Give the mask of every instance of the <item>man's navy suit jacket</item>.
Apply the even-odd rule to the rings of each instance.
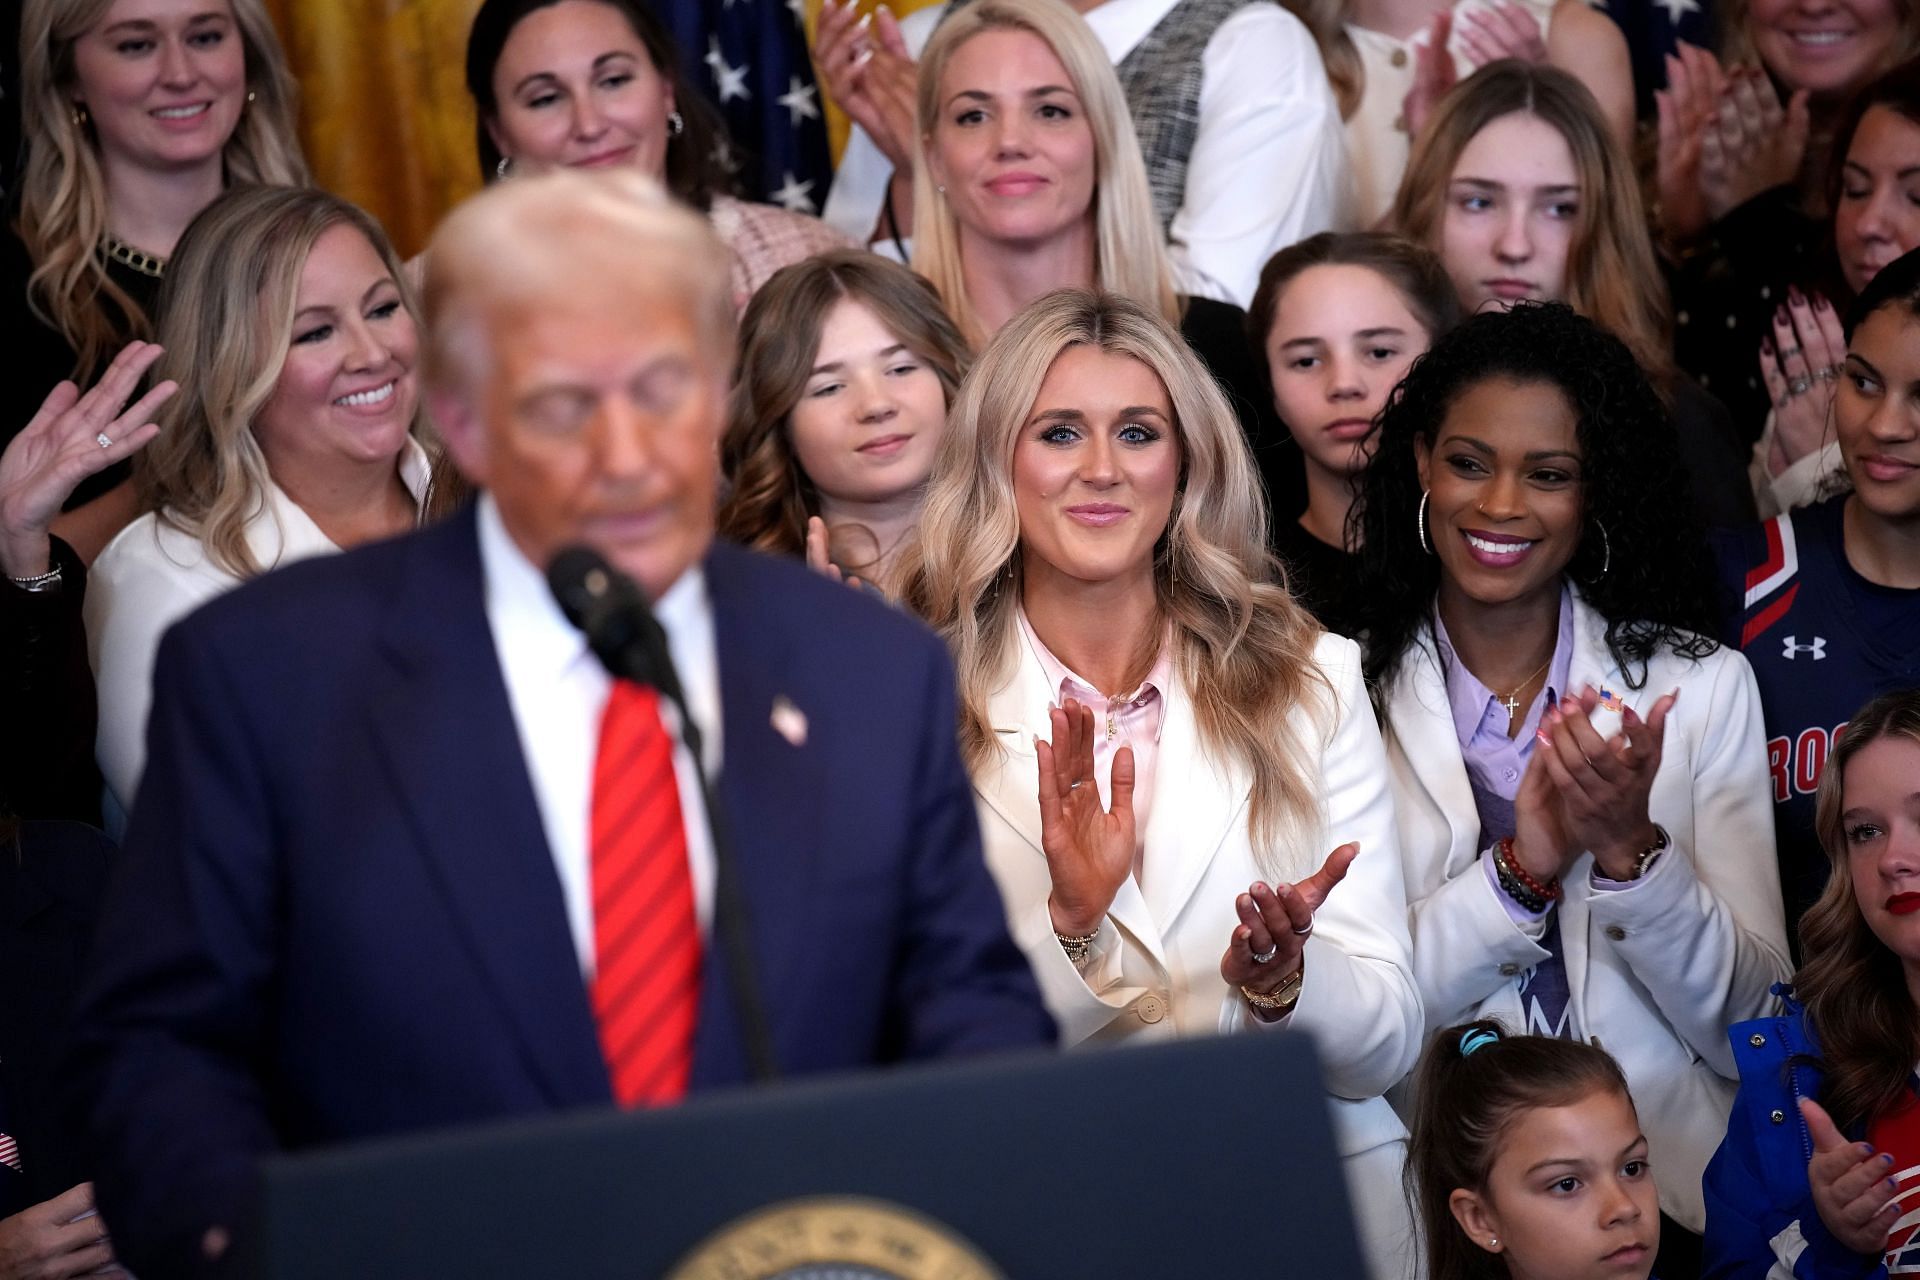
[[[147,769],[83,994],[71,1082],[89,1123],[99,1202],[124,1263],[149,1278],[189,1268],[204,1229],[245,1215],[256,1157],[269,1151],[612,1102],[562,897],[488,623],[473,513],[423,533],[275,572],[206,606],[166,635],[156,666]],[[787,1076],[1052,1043],[1054,1031],[981,855],[969,781],[957,751],[950,657],[920,624],[798,565],[718,544],[704,563],[718,652],[725,757],[718,791],[730,825],[777,1062]],[[692,1082],[695,1091],[741,1082],[747,1070],[719,947],[707,946]],[[770,712],[782,696],[808,719],[803,746],[776,731]]]

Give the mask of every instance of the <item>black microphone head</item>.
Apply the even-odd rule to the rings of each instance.
[[[611,674],[656,688],[678,702],[680,690],[664,633],[639,586],[591,547],[577,545],[564,548],[550,560],[546,576],[551,591],[567,619],[583,632],[591,649]]]
[[[589,621],[597,606],[619,588],[615,578],[624,578],[596,550],[584,545],[563,547],[550,561],[546,575],[549,588],[568,620],[583,631],[591,631]]]

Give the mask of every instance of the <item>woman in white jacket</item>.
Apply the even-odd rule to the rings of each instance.
[[[1368,634],[1367,673],[1383,712],[1410,900],[1415,968],[1430,1027],[1493,1016],[1520,1030],[1590,1040],[1621,1061],[1650,1142],[1664,1214],[1662,1274],[1695,1274],[1681,1261],[1704,1222],[1699,1179],[1723,1131],[1736,1080],[1724,1028],[1771,1008],[1770,986],[1789,972],[1780,897],[1773,865],[1767,765],[1756,687],[1744,657],[1714,645],[1711,580],[1662,406],[1623,343],[1568,308],[1550,303],[1479,314],[1442,339],[1410,373],[1387,408],[1359,509]]]
[[[1012,923],[1069,1046],[1292,1027],[1316,1033],[1365,1249],[1381,1280],[1412,1274],[1410,1221],[1399,1183],[1406,1134],[1382,1095],[1416,1060],[1421,1031],[1383,748],[1365,697],[1356,645],[1324,632],[1286,592],[1265,543],[1267,517],[1252,459],[1229,406],[1175,331],[1150,310],[1118,296],[1066,289],[1042,298],[999,330],[961,388],[931,481],[917,544],[906,550],[906,598],[947,638],[957,657],[963,742],[979,801],[985,847]],[[1250,1116],[1304,1099],[1247,1098]]]

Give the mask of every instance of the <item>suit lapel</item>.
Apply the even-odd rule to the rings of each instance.
[[[389,682],[369,697],[374,733],[421,847],[472,958],[484,971],[528,1066],[557,1106],[604,1103],[611,1094],[567,921],[565,905],[525,764],[487,618],[473,511],[469,511],[416,538],[380,638]]]
[[[791,734],[794,714],[819,716],[823,710],[798,703],[783,677],[790,660],[780,632],[767,626],[764,602],[757,603],[747,552],[717,544],[706,561],[706,579],[713,616],[721,695],[723,761],[717,791],[729,832],[753,951],[762,961],[756,975],[770,1019],[794,1004],[781,995],[805,986],[804,959],[822,944],[801,931],[808,912],[796,908],[814,894],[820,868],[819,817],[829,791],[821,746],[809,741],[792,742],[775,721],[779,706]],[[711,930],[695,1060],[696,1081],[744,1079],[745,1065],[721,948]],[[777,968],[766,964],[766,957],[785,957]]]
[[[1036,737],[1052,739],[1048,714],[1058,690],[1049,690],[1043,668],[1022,637],[1016,636],[1018,661],[1012,679],[988,701],[989,722],[1002,749],[975,779],[975,789],[980,798],[1026,842],[1034,857],[1044,859],[1038,792]],[[1140,943],[1164,968],[1166,962],[1159,928],[1135,877],[1130,874],[1120,887],[1109,910],[1110,917]]]
[[[1390,704],[1388,731],[1417,779],[1439,811],[1447,815],[1451,841],[1445,870],[1449,878],[1479,852],[1474,847],[1478,832],[1477,811],[1453,719],[1444,676],[1437,659],[1434,639],[1429,629],[1408,649]]]
[[[1145,843],[1145,894],[1153,918],[1172,929],[1228,837],[1244,823],[1251,783],[1244,770],[1216,765],[1203,752],[1191,702],[1179,687],[1168,691],[1156,759],[1154,790]]]

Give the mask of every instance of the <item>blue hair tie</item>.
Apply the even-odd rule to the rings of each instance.
[[[1472,1030],[1458,1041],[1458,1052],[1463,1059],[1487,1046],[1498,1042],[1502,1037],[1496,1032],[1483,1028]]]

